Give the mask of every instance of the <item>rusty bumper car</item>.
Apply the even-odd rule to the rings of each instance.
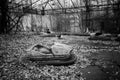
[[[26,63],[27,62],[31,61],[32,62],[36,62],[40,65],[69,65],[75,63],[76,59],[77,61],[77,57],[74,53],[73,55],[73,51],[72,47],[64,44],[58,43],[56,43],[49,48],[45,46],[38,44],[34,45],[25,51],[27,51],[27,54],[26,55],[22,57],[22,61]]]
[[[87,39],[91,40],[95,40],[108,41],[112,41],[116,39],[116,36],[114,35],[108,34],[104,34],[96,35],[98,33],[95,33],[95,35],[90,35],[91,36]]]

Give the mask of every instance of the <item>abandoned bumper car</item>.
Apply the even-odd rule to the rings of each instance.
[[[95,40],[108,41],[113,41],[117,39],[117,35],[113,34],[105,33],[98,32],[94,33],[91,33],[89,38],[87,39],[91,40]]]
[[[32,46],[28,49],[26,50],[27,52],[27,54],[22,57],[22,62],[26,63],[27,62],[31,61],[34,62],[38,62],[40,66],[41,65],[69,65],[75,63],[75,62],[77,59],[76,55],[72,53],[74,52],[73,51],[72,47],[65,44],[58,43],[54,43],[54,45],[53,45],[49,48],[40,44],[37,44]]]

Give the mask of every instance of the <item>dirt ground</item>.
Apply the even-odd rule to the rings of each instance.
[[[120,44],[119,42],[111,41],[102,41],[96,40],[98,41],[92,41],[88,40],[88,36],[74,36],[70,35],[68,36],[66,35],[62,36],[62,39],[58,39],[55,37],[41,37],[38,35],[0,35],[0,72],[1,70],[0,76],[0,80],[120,80]],[[44,45],[49,46],[55,42],[58,42],[70,45],[74,48],[73,52],[77,55],[77,60],[75,63],[75,64],[67,66],[44,66],[38,65],[35,63],[34,63],[23,65],[20,62],[20,57],[25,54],[26,54],[26,51],[25,50],[31,45],[39,43]]]

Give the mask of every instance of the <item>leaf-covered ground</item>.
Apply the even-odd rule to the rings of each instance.
[[[0,76],[0,80],[120,80],[120,46],[118,42],[112,41],[90,41],[89,42],[88,37],[78,36],[66,36],[68,35],[62,36],[62,39],[58,39],[55,37],[41,37],[38,35],[19,35],[15,34],[17,35],[0,35]],[[20,60],[22,55],[26,55],[26,51],[25,50],[32,45],[35,44],[39,43],[44,45],[49,46],[55,42],[58,42],[67,44],[73,46],[74,50],[73,49],[74,54],[76,54],[78,59],[77,60],[75,64],[67,66],[44,66],[38,65],[35,63],[28,64],[24,65],[22,65]]]

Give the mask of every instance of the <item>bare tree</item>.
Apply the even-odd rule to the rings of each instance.
[[[0,3],[1,15],[1,20],[0,31],[0,35],[2,33],[6,33],[6,30],[8,26],[7,24],[8,20],[7,18],[8,10],[8,0],[1,0]]]

